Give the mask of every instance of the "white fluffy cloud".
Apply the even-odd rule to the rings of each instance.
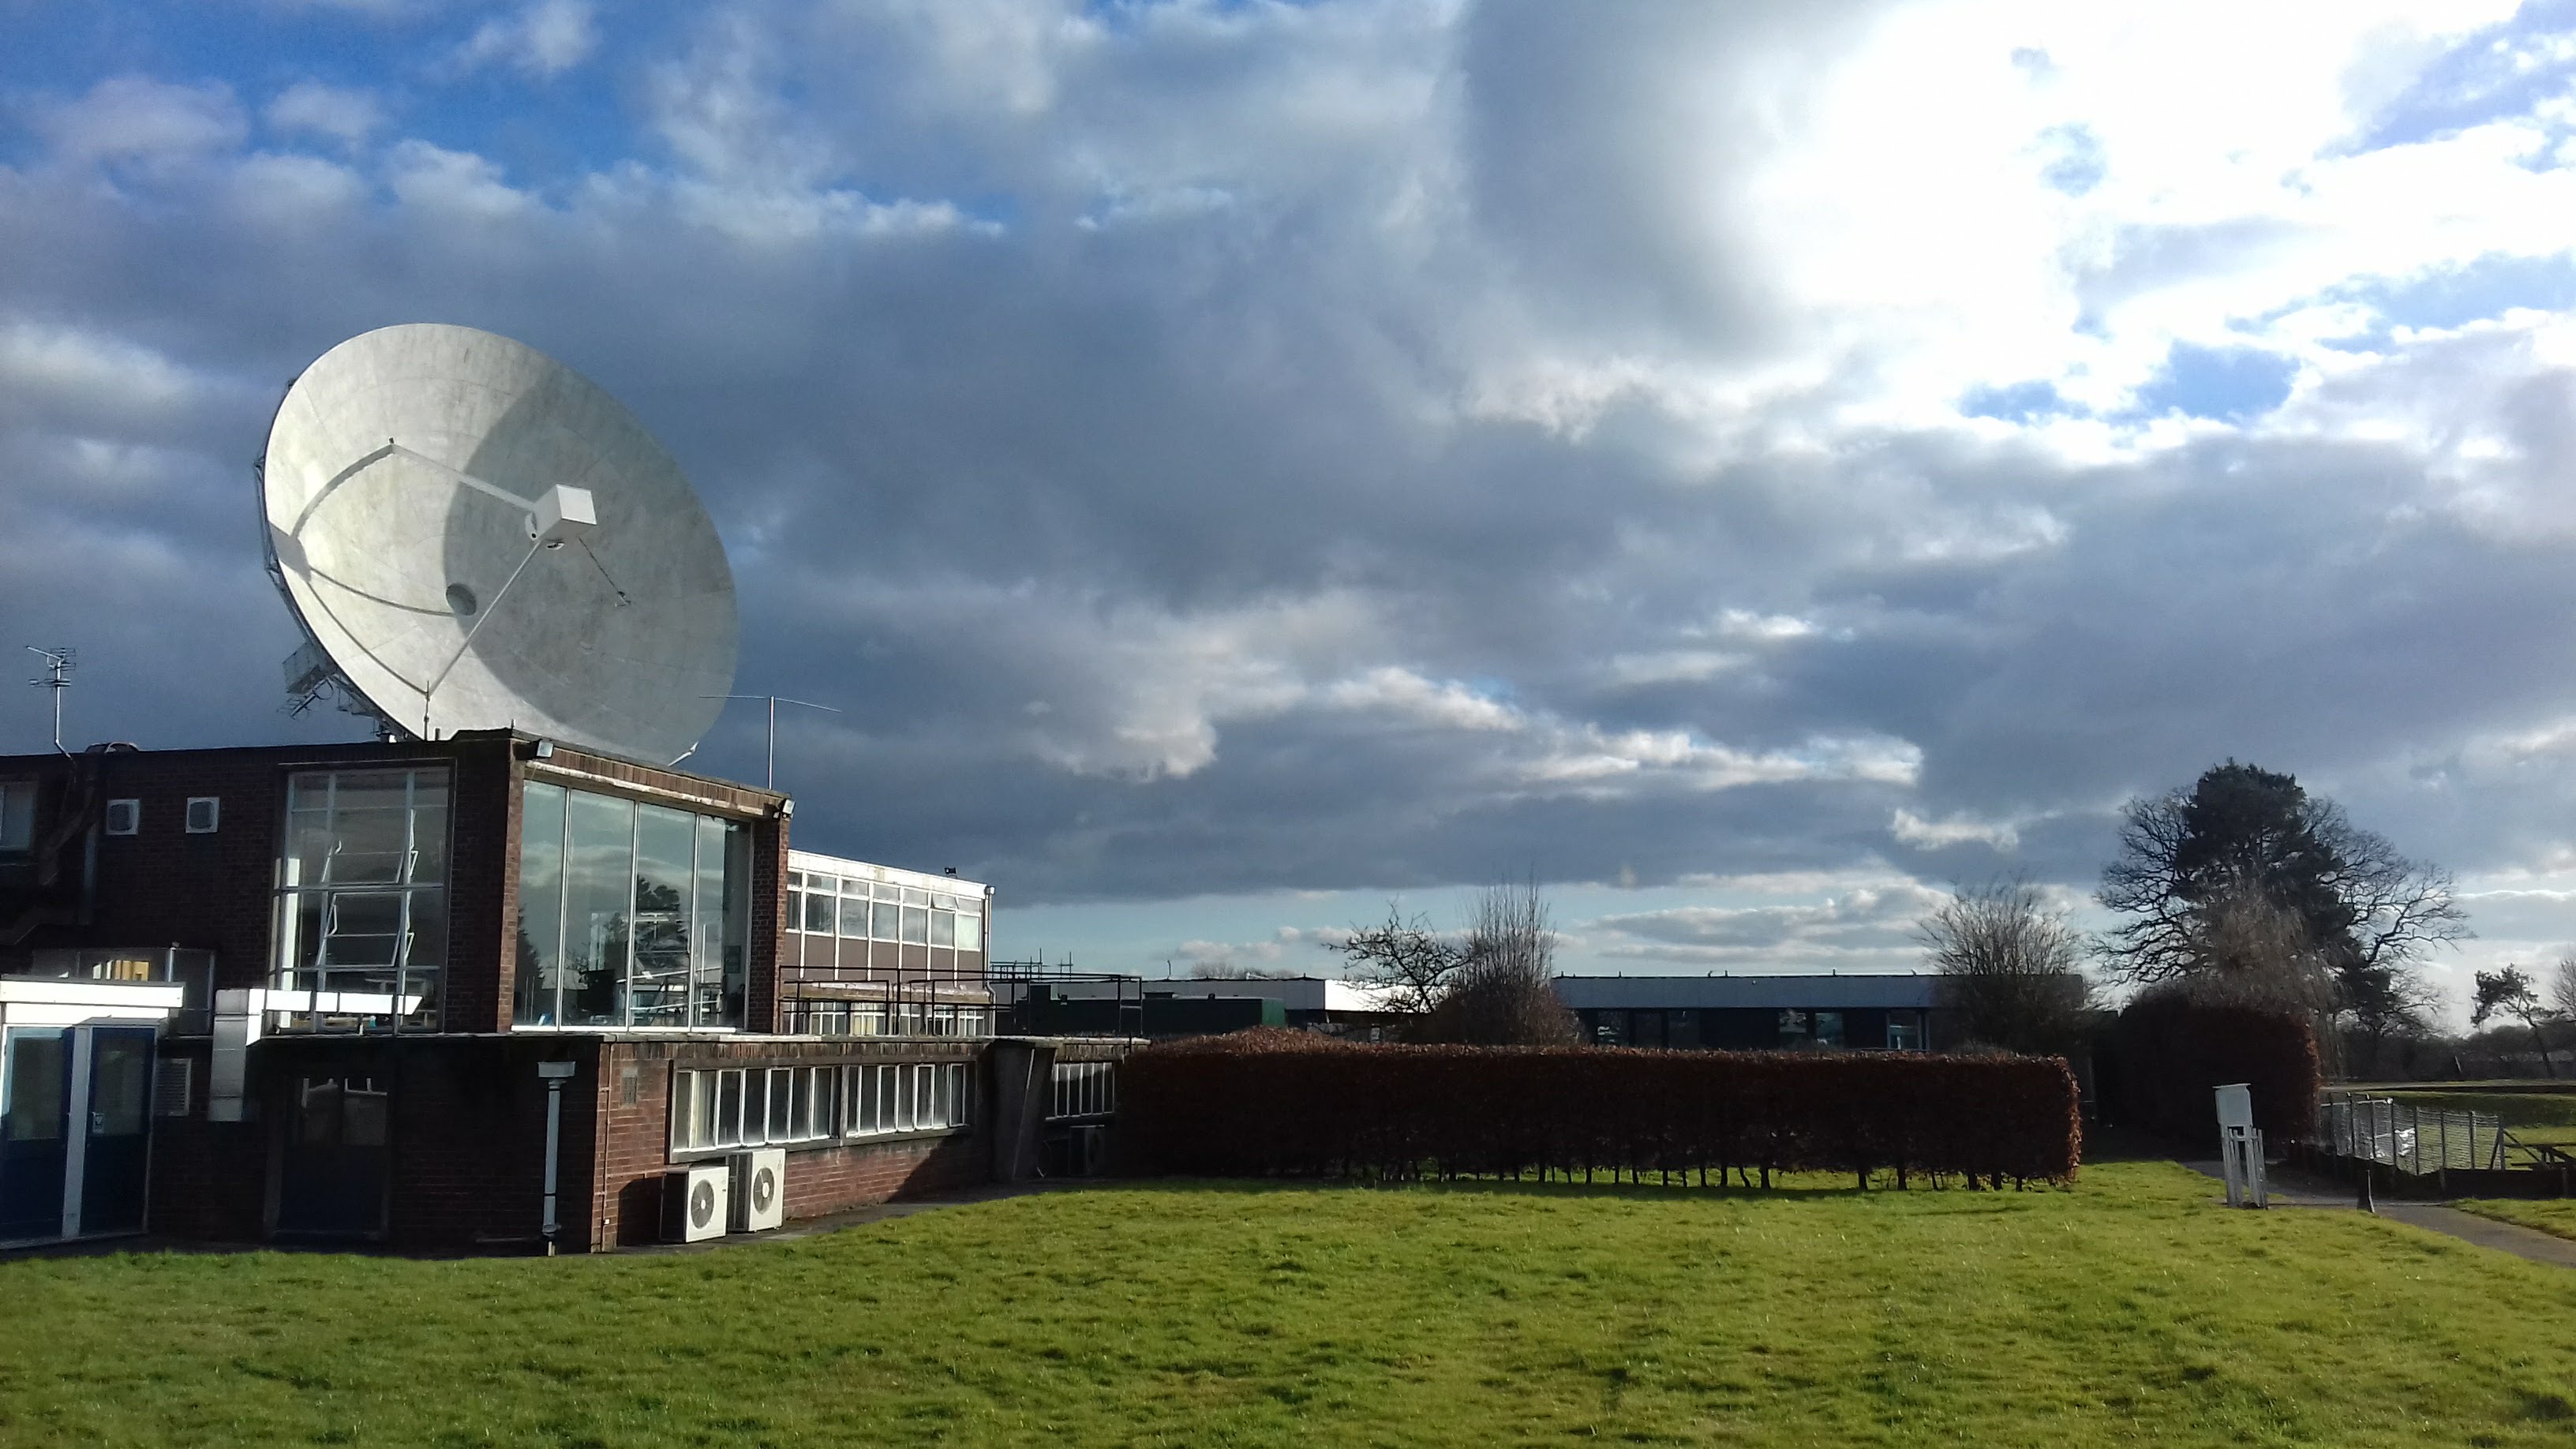
[[[2064,6],[2017,0],[1593,9],[1421,0],[1298,6],[743,3],[654,16],[547,0],[481,11],[392,6],[380,28],[409,50],[364,91],[203,67],[69,78],[11,113],[27,132],[0,173],[0,464],[28,481],[0,503],[0,534],[70,530],[132,567],[75,619],[29,582],[0,579],[11,616],[131,633],[137,713],[240,739],[280,730],[252,685],[290,641],[225,519],[282,380],[348,332],[423,316],[518,334],[601,378],[667,437],[710,500],[744,584],[744,685],[838,704],[781,740],[805,828],[973,866],[1026,900],[1419,888],[1523,874],[1683,891],[1756,877],[1806,883],[1794,900],[1709,902],[1584,929],[1601,960],[1896,960],[1920,880],[2013,865],[2080,890],[2108,852],[2115,802],[2233,755],[2293,771],[2484,891],[2555,890],[2576,856],[2575,644],[2576,274],[2576,127],[2561,19],[2500,5]],[[174,625],[227,569],[243,578],[215,636]],[[699,762],[757,768],[757,733],[734,723]],[[2555,898],[2510,898],[2536,941]]]
[[[456,51],[453,64],[467,70],[503,64],[539,81],[552,78],[588,59],[600,41],[594,6],[587,0],[535,0],[512,16],[484,21]]]

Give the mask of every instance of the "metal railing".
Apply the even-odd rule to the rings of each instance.
[[[868,971],[782,964],[779,1003],[779,1029],[785,1032],[841,1036],[990,1036],[995,1024],[995,998],[983,967],[943,966],[878,967]]]
[[[2316,1136],[2319,1146],[2331,1155],[2383,1164],[2412,1175],[2426,1175],[2446,1169],[2503,1170],[2512,1165],[2508,1155],[2518,1147],[2497,1116],[2482,1113],[2423,1108],[2389,1098],[2334,1096],[2320,1104]]]

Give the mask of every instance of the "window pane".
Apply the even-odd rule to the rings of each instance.
[[[726,825],[718,819],[699,817],[695,820],[696,846],[694,926],[691,940],[692,964],[692,1025],[738,1025],[738,1011],[728,1009],[725,986],[725,907]]]
[[[846,897],[840,900],[838,934],[844,938],[863,939],[868,935],[870,904],[863,898]]]
[[[741,1143],[740,1123],[743,1107],[743,1072],[738,1070],[716,1072],[715,1117],[712,1143],[718,1146],[731,1146]]]
[[[880,902],[873,906],[872,934],[875,939],[885,941],[898,941],[900,934],[900,908],[893,904]]]
[[[902,942],[909,944],[926,944],[928,937],[927,909],[922,907],[907,906],[902,908]]]
[[[934,910],[930,917],[930,944],[934,946],[951,946],[955,944],[955,922],[957,918],[950,912],[943,910]]]
[[[561,985],[563,854],[565,792],[561,787],[531,782],[523,788],[517,949],[515,1022],[528,1025],[554,1025],[557,1019],[556,989]]]
[[[808,932],[826,935],[832,934],[835,927],[835,899],[819,891],[808,890],[804,915],[804,927]]]
[[[637,809],[634,907],[631,919],[632,960],[629,984],[633,1027],[674,1027],[687,1025],[690,913],[696,818],[685,812],[649,805]]]
[[[774,1068],[766,1071],[768,1107],[767,1116],[769,1141],[790,1141],[796,1135],[794,1089],[797,1073],[792,1069]]]
[[[564,955],[567,986],[563,1003],[564,1022],[571,1025],[623,1024],[625,972],[629,953],[629,914],[633,893],[633,845],[635,809],[631,801],[570,791],[567,810],[568,836],[565,864]]]
[[[690,1071],[678,1071],[673,1074],[670,1141],[673,1150],[686,1150],[700,1145],[694,1134],[698,1074]]]
[[[716,1024],[739,1026],[743,1020],[749,953],[749,937],[752,914],[748,904],[752,881],[750,829],[739,823],[724,824],[723,876],[714,889],[721,899],[722,983],[722,1011]],[[715,931],[702,911],[700,930]]]
[[[961,951],[980,951],[982,947],[980,913],[969,913],[958,915],[955,922],[956,944]]]
[[[357,1079],[348,1083],[342,1094],[342,1115],[341,1144],[351,1147],[381,1147],[388,1141],[389,1097],[385,1092],[375,1089],[371,1080]]]
[[[5,1137],[10,1141],[56,1140],[62,1136],[68,1049],[67,1033],[16,1030],[7,1033],[8,1083]]]
[[[962,1064],[949,1066],[950,1082],[951,1122],[962,1126],[971,1120],[968,1091],[968,1068]]]
[[[415,884],[444,884],[447,878],[448,816],[443,800],[444,782],[440,780],[435,791],[425,782],[415,786],[415,800],[435,796],[434,802],[415,805],[411,819],[410,857],[405,878]]]
[[[802,932],[804,892],[800,889],[790,889],[787,893],[785,924],[787,930]]]

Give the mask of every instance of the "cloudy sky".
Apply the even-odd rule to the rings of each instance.
[[[2292,772],[2410,851],[2458,871],[2480,936],[2442,970],[2556,953],[2576,918],[2576,3],[1079,4],[1026,0],[641,5],[400,0],[0,4],[0,643],[78,646],[72,734],[169,746],[353,737],[354,721],[278,713],[293,625],[261,571],[249,469],[282,386],[342,337],[401,320],[456,321],[513,335],[590,374],[641,414],[689,469],[725,539],[744,602],[741,687],[840,705],[783,719],[779,763],[803,845],[995,881],[1003,952],[1069,954],[1086,967],[1325,966],[1319,939],[1400,899],[1451,922],[1476,884],[1534,874],[1552,894],[1572,967],[1631,971],[1863,969],[1910,963],[1909,922],[1950,883],[2014,871],[2081,897],[2109,854],[2117,805],[2231,756]],[[758,707],[736,707],[693,763],[758,779]],[[44,699],[14,686],[0,706],[0,751],[45,747]]]

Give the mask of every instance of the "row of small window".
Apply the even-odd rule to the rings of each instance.
[[[969,1123],[971,1087],[965,1062],[685,1070],[674,1073],[670,1147],[674,1152],[812,1142],[961,1127]]]
[[[786,1019],[782,1025],[788,1033],[827,1036],[907,1036],[914,1035],[980,1037],[991,1035],[991,1012],[986,1007],[945,1003],[792,1001],[782,1004]]]
[[[787,914],[790,929],[816,935],[981,950],[982,920],[980,905],[964,898],[879,884],[853,878],[836,882],[834,877],[791,872]]]
[[[1057,1062],[1052,1069],[1052,1099],[1050,1119],[1107,1115],[1115,1111],[1115,1064],[1110,1062]]]
[[[1749,1033],[1739,1020],[1715,1035],[1704,1025],[1701,1010],[1687,1008],[1664,1010],[1609,1009],[1585,1012],[1596,1043],[1661,1048],[1694,1048],[1714,1046],[1795,1048],[1805,1046],[1923,1051],[1926,1044],[1924,1017],[1918,1009],[1891,1009],[1884,1012],[1883,1036],[1873,1031],[1847,1035],[1845,1012],[1835,1010],[1784,1009]],[[1729,1017],[1756,1018],[1757,1013],[1723,1010],[1719,1014]]]

